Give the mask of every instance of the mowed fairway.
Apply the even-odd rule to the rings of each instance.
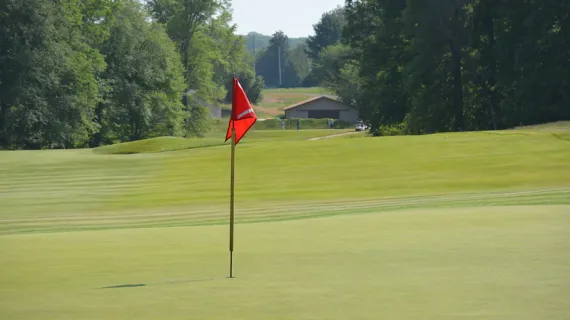
[[[566,129],[551,131],[547,128],[407,137],[368,138],[359,134],[314,141],[305,140],[318,135],[299,132],[253,132],[238,145],[236,181],[236,226],[235,279],[228,279],[229,146],[215,146],[168,152],[124,155],[98,154],[90,150],[0,152],[0,319],[568,319],[570,315],[570,138]]]

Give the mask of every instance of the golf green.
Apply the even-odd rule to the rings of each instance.
[[[0,152],[0,319],[518,319],[568,319],[570,312],[570,145],[564,127],[550,131],[548,126],[533,129],[372,138],[359,133],[319,140],[308,140],[333,134],[332,130],[251,132],[237,148],[234,279],[228,279],[229,147],[212,138],[198,141],[164,138],[102,149]]]

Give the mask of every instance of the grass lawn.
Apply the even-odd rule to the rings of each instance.
[[[0,259],[0,315],[5,319],[386,319],[567,319],[570,311],[570,267],[569,206],[515,206],[460,209],[415,210],[263,224],[236,225],[235,279],[228,279],[227,227],[160,228],[4,236],[0,240],[2,255]],[[140,285],[131,287],[106,288],[121,285]]]
[[[371,138],[359,134],[313,141],[307,138],[340,132],[336,130],[279,131],[263,130],[250,132],[237,147],[236,188],[236,232],[235,279],[228,279],[229,145],[187,149],[188,141],[172,143],[185,151],[161,151],[159,142],[140,142],[140,154],[71,150],[0,152],[0,319],[472,319],[568,319],[570,309],[570,141],[560,138],[569,132],[567,125],[495,132],[471,132],[414,136]]]

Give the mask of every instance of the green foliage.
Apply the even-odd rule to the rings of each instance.
[[[569,21],[562,12],[568,12],[570,5],[562,1],[532,2],[519,5],[487,0],[463,1],[448,0],[440,1],[400,0],[394,1],[348,0],[345,7],[346,26],[343,30],[343,43],[352,49],[349,61],[353,72],[345,71],[345,75],[352,74],[351,82],[344,81],[327,85],[341,97],[351,92],[349,100],[359,107],[361,116],[372,124],[372,132],[378,135],[381,127],[405,122],[410,133],[416,134],[447,131],[498,129],[524,124],[540,123],[570,118],[570,96],[561,92],[570,92],[570,53],[568,42]],[[339,79],[338,68],[321,62],[322,68]],[[347,83],[352,83],[351,89],[346,91]]]
[[[409,133],[405,123],[401,123],[399,124],[385,125],[381,125],[378,130],[378,135],[383,136],[394,136],[405,135]]]
[[[187,0],[151,0],[149,4],[154,17],[166,24],[168,32],[172,40],[178,44],[184,70],[186,85],[192,95],[196,97],[186,108],[188,116],[185,121],[185,135],[190,136],[203,136],[209,129],[208,119],[210,115],[206,104],[221,102],[227,99],[229,93],[227,81],[237,74],[252,78],[253,73],[252,68],[253,63],[248,55],[244,39],[235,34],[235,25],[231,25],[231,7],[228,1],[208,0],[191,1]],[[254,99],[260,99],[259,91],[263,84],[262,79],[256,78],[248,82],[244,87],[251,93]]]
[[[340,43],[343,29],[345,25],[344,8],[339,6],[333,10],[324,13],[321,17],[317,24],[315,24],[313,28],[315,33],[313,36],[309,36],[307,40],[307,46],[306,51],[309,57],[310,58],[316,60],[324,49],[330,46]]]
[[[252,71],[244,71],[236,75],[249,100],[253,104],[258,104],[263,100],[263,96],[262,91],[264,87],[264,82],[262,77],[259,76],[255,77]],[[226,86],[225,86],[227,94],[224,100],[225,103],[231,103],[232,96],[233,80],[233,76],[230,76],[226,82]]]
[[[346,23],[344,8],[339,6],[333,10],[324,13],[318,23],[313,26],[315,35],[309,37],[305,51],[312,64],[310,72],[302,78],[304,86],[311,86],[320,85],[328,87],[332,87],[341,86],[340,81],[341,76],[340,72],[349,57],[346,53],[351,50],[347,47],[341,45],[341,40],[342,32],[345,27]],[[341,89],[337,94],[342,97],[345,94],[340,94]]]
[[[6,148],[65,148],[85,146],[90,134],[97,129],[93,120],[95,107],[98,99],[98,88],[96,76],[105,66],[99,53],[82,42],[85,23],[82,19],[82,13],[74,0],[54,2],[42,0],[25,1],[11,0],[0,3],[0,27],[3,31],[0,40],[0,145]]]
[[[290,46],[288,37],[281,31],[277,31],[269,41],[269,45],[260,55],[256,62],[256,73],[263,77],[266,86],[273,87],[296,87],[300,85],[302,81],[292,60]],[[297,65],[301,65],[301,62],[297,62]]]
[[[179,136],[190,134],[196,136],[204,135],[208,129],[206,104],[223,101],[226,96],[226,81],[233,74],[252,74],[253,63],[242,38],[235,34],[235,25],[231,24],[231,8],[227,0],[158,0],[146,1],[151,17],[139,0],[8,0],[0,3],[0,26],[3,31],[0,35],[0,149],[29,149],[85,147],[166,135]],[[186,105],[182,104],[185,92],[191,92],[203,102]],[[256,77],[251,82],[251,93],[259,92],[264,82]]]
[[[289,57],[294,70],[299,79],[300,82],[303,82],[308,75],[310,71],[311,67],[311,62],[306,52],[307,48],[306,42],[296,46],[292,49]]]
[[[314,62],[313,71],[319,83],[328,88],[335,88],[338,94],[342,91],[341,86],[342,77],[341,72],[346,76],[354,62],[351,58],[353,51],[350,47],[340,44],[335,44],[322,49],[317,58]]]
[[[203,137],[210,129],[210,121],[209,123],[210,114],[209,109],[205,106],[198,104],[191,104],[190,111],[190,117],[186,121],[186,137]]]
[[[155,136],[184,134],[183,124],[186,117],[181,100],[185,82],[182,76],[182,68],[176,48],[161,25],[147,23],[147,17],[135,1],[121,7],[117,14],[119,18],[111,28],[111,35],[102,47],[102,52],[106,57],[108,67],[105,76],[110,85],[107,96],[98,109],[100,116],[99,120],[103,135],[96,138],[106,142],[137,140]]]

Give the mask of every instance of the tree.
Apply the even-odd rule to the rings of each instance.
[[[210,51],[212,54],[211,62],[213,66],[213,81],[216,85],[217,91],[216,101],[221,101],[225,98],[227,91],[227,81],[237,74],[253,74],[253,58],[248,54],[244,39],[234,33],[237,26],[230,24],[232,18],[229,11],[225,10],[207,25],[207,37],[212,40],[210,47]],[[250,88],[244,87],[246,91]]]
[[[243,38],[235,34],[236,25],[231,23],[232,18],[230,2],[219,0],[201,0],[197,1],[183,0],[154,0],[148,1],[155,17],[167,24],[170,37],[179,44],[181,57],[186,70],[185,75],[188,88],[193,91],[200,101],[211,102],[222,102],[227,94],[226,81],[235,74],[251,72],[253,65],[253,61],[248,52]]]
[[[101,141],[106,143],[135,140],[164,135],[184,135],[184,119],[191,116],[184,110],[181,100],[185,85],[182,73],[182,66],[175,46],[161,25],[147,22],[147,17],[139,4],[134,1],[126,1],[124,6],[119,9],[108,40],[102,45],[102,53],[105,54],[108,67],[104,76],[110,85],[108,95],[98,111],[98,118],[102,134],[96,137],[95,146]]]
[[[159,22],[167,26],[168,33],[173,40],[178,43],[182,60],[186,73],[186,78],[194,70],[190,60],[192,57],[192,48],[196,49],[192,45],[193,38],[203,25],[215,15],[226,3],[222,0],[149,0],[148,3],[154,18]]]
[[[299,85],[301,81],[290,59],[289,41],[287,36],[281,31],[277,31],[273,35],[269,42],[269,45],[260,56],[256,64],[256,72],[263,77],[266,85],[273,86],[294,87]]]
[[[418,94],[415,98],[412,112],[427,112],[431,123],[444,121],[428,129],[429,131],[450,130],[464,130],[463,81],[462,66],[468,40],[466,36],[467,10],[465,0],[426,1],[414,0],[408,0],[404,15],[411,42],[408,49],[413,58],[408,65],[407,69],[408,77],[408,84],[411,91]],[[433,85],[440,86],[441,90],[434,90]],[[444,107],[448,103],[452,104],[448,107]],[[420,128],[426,124],[419,124]],[[452,126],[447,125],[453,122]]]
[[[306,52],[310,59],[318,59],[320,52],[329,46],[340,43],[342,35],[342,31],[345,24],[344,12],[344,8],[339,6],[333,10],[324,13],[317,24],[313,25],[313,27],[315,34],[308,37]]]
[[[307,77],[311,69],[311,61],[308,56],[306,52],[307,48],[307,43],[301,43],[293,48],[290,53],[289,56],[292,66],[301,82]]]
[[[197,101],[203,101],[209,103],[222,101],[226,95],[226,80],[234,74],[250,70],[253,64],[248,55],[244,40],[235,34],[235,25],[231,25],[231,7],[229,2],[224,0],[150,0],[149,4],[154,18],[167,26],[168,33],[172,40],[178,44],[183,66],[188,91],[193,91],[192,95],[199,99],[193,100],[194,105],[187,105],[187,112],[191,114],[186,126],[193,135],[202,135],[195,130],[208,128],[206,124],[209,116],[205,105],[199,106]]]
[[[371,131],[375,134],[380,134],[379,129],[381,125],[389,125],[402,122],[407,114],[409,102],[409,98],[404,89],[403,80],[403,71],[406,60],[406,40],[403,30],[402,13],[406,6],[406,0],[396,0],[394,1],[347,1],[345,12],[347,22],[343,32],[343,43],[351,47],[351,53],[353,73],[357,73],[359,79],[356,91],[351,94],[360,112],[361,117],[371,123]]]
[[[346,45],[338,44],[329,46],[320,52],[320,54],[314,62],[313,71],[315,75],[321,84],[327,87],[333,87],[338,79],[341,70],[347,62],[351,61],[352,49]]]
[[[3,31],[0,36],[0,145],[6,148],[64,148],[84,146],[92,132],[97,130],[93,117],[98,95],[98,87],[95,75],[105,67],[99,53],[83,43],[84,24],[78,1],[16,0],[10,0],[0,3],[0,27]]]
[[[359,76],[354,96],[362,117],[372,122],[372,132],[380,134],[380,126],[405,124],[406,130],[412,133],[503,128],[570,118],[569,97],[569,41],[570,20],[568,14],[570,3],[559,1],[534,2],[524,1],[515,5],[504,2],[481,0],[446,0],[442,1],[398,0],[347,0],[345,10],[346,23],[342,41],[352,49],[352,60],[348,60]],[[342,91],[341,83],[331,82],[333,88],[337,93]]]
[[[248,98],[252,104],[257,104],[263,100],[262,91],[264,87],[264,83],[262,77],[254,75],[252,71],[245,71],[240,73],[236,74],[237,77]],[[226,82],[226,88],[227,92],[226,96],[224,100],[225,103],[231,103],[232,99],[233,76],[228,78]]]

